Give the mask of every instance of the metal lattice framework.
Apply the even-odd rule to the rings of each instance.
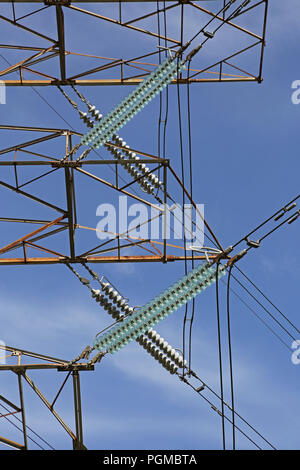
[[[5,52],[5,67],[0,69],[0,80],[7,86],[45,86],[78,85],[85,86],[138,85],[155,69],[168,50],[176,53],[183,47],[188,23],[183,13],[183,6],[190,9],[199,27],[223,25],[238,38],[220,58],[216,53],[213,61],[210,55],[193,59],[188,73],[182,72],[171,84],[238,82],[261,82],[263,65],[268,5],[268,0],[259,0],[245,8],[232,19],[227,19],[225,13],[217,14],[219,8],[227,4],[224,0],[211,1],[211,9],[204,8],[202,1],[166,1],[158,10],[156,1],[141,0],[150,7],[146,14],[132,16],[127,11],[128,5],[135,4],[136,0],[92,0],[88,1],[54,0],[15,0],[11,5],[11,16],[0,14],[0,22],[13,32],[19,30],[27,37],[23,44],[7,42],[6,35],[0,39],[0,52]],[[193,208],[197,210],[194,200],[172,166],[172,158],[162,158],[134,148],[128,148],[139,156],[139,163],[149,165],[149,174],[160,171],[162,184],[156,195],[140,192],[139,177],[125,181],[120,176],[124,162],[110,159],[99,159],[99,155],[91,152],[86,159],[79,156],[81,133],[67,129],[0,125],[0,131],[21,131],[36,135],[36,137],[0,149],[0,166],[7,174],[0,178],[0,189],[9,192],[22,200],[22,216],[12,217],[3,213],[0,218],[1,226],[18,227],[13,237],[14,228],[9,230],[9,238],[0,247],[0,265],[58,264],[89,263],[162,262],[206,260],[219,263],[220,259],[229,258],[205,218],[200,214],[204,224],[217,249],[203,254],[186,255],[183,244],[170,244],[165,240],[138,239],[127,233],[115,233],[111,240],[96,245],[87,239],[78,244],[79,235],[96,229],[85,225],[76,208],[82,197],[75,180],[80,177],[112,192],[124,195],[159,211],[163,215],[166,210],[159,207],[158,200],[165,205],[172,200],[170,187],[179,189]],[[0,442],[17,449],[28,449],[28,443],[22,383],[26,381],[72,439],[74,449],[85,449],[83,441],[79,372],[94,370],[94,364],[102,358],[101,354],[88,362],[77,362],[87,357],[84,353],[75,360],[67,361],[12,347],[0,347],[18,359],[17,364],[0,365],[0,370],[17,374],[20,405],[13,403],[7,398],[0,395],[0,402],[5,403],[9,410],[7,416],[20,413],[24,440],[21,444],[0,436]],[[108,24],[124,32],[130,46],[121,57],[95,55],[90,51],[79,51],[72,47],[73,37],[65,22],[68,15],[79,15],[81,22],[81,33],[88,35],[87,19],[98,25]],[[54,369],[68,374],[51,403],[29,377],[28,370]],[[53,407],[71,375],[73,380],[75,421],[76,431],[72,431]],[[43,34],[41,28],[27,25],[27,18],[35,20],[43,11],[55,19],[55,28],[50,35]],[[33,190],[36,183],[47,181],[50,176],[53,191],[59,190],[63,197],[59,203]],[[177,29],[168,33],[160,23],[160,16],[168,13],[178,17]],[[30,206],[26,214],[26,200],[45,210],[45,217],[32,218]],[[18,15],[18,3],[32,3],[30,12]],[[115,6],[112,15],[108,16],[101,11],[102,4]],[[106,150],[123,148],[113,140],[105,143]],[[144,52],[135,52],[135,43],[142,37]],[[38,359],[43,363],[22,363],[23,356]],[[113,177],[104,177],[102,169],[113,168]],[[193,389],[200,394],[206,384]],[[180,379],[190,385],[184,374]],[[42,145],[47,145],[47,151],[41,150]],[[84,8],[76,4],[91,4]],[[248,13],[253,19],[248,23]],[[20,227],[23,235],[17,235]],[[127,163],[136,163],[128,158]],[[152,20],[151,28],[146,25]],[[29,37],[34,39],[32,46]],[[101,44],[98,49],[101,55]],[[220,414],[217,408],[211,407]]]
[[[191,73],[189,79],[183,73],[178,79],[179,83],[226,82],[261,82],[266,28],[268,0],[259,1],[245,9],[233,20],[226,20],[225,16],[209,10],[201,5],[202,1],[167,1],[164,8],[160,8],[158,13],[156,8],[144,15],[124,20],[126,13],[127,0],[120,3],[114,0],[108,3],[120,5],[116,18],[101,14],[101,3],[107,4],[107,1],[81,2],[79,3],[92,3],[93,9],[78,7],[75,1],[55,0],[46,0],[44,7],[33,8],[33,12],[17,17],[17,3],[24,3],[20,0],[12,3],[11,17],[0,15],[0,22],[25,32],[27,36],[40,39],[44,46],[32,46],[16,44],[6,44],[0,33],[0,49],[6,52],[6,67],[0,70],[0,78],[7,86],[83,85],[137,85],[157,65],[160,51],[164,48],[170,48],[175,51],[183,44],[184,32],[188,28],[182,12],[182,5],[191,9],[195,18],[199,18],[199,26],[212,21],[217,24],[225,22],[227,27],[238,35],[233,50],[221,59],[211,62],[207,59],[207,65],[198,67],[197,63],[191,69]],[[139,36],[149,39],[145,44],[145,53],[134,56],[134,42],[130,52],[131,56],[122,58],[97,56],[92,53],[65,49],[66,35],[71,34],[65,26],[64,17],[72,12],[79,14],[82,26],[82,33],[86,35],[85,21],[87,17],[94,20],[100,26],[108,22],[115,28],[126,29],[128,40],[138,41]],[[143,27],[143,21],[157,18],[158,14],[170,12],[178,17],[178,27],[174,38],[162,34],[159,28],[152,26],[152,30]],[[34,18],[43,10],[47,10],[47,15],[56,15],[56,29],[50,37],[36,29],[26,26],[27,17]],[[85,64],[90,59],[92,67],[83,67],[82,62],[77,68],[77,72],[70,74],[68,70],[68,61],[72,58],[85,58]],[[247,12],[255,15],[256,24],[253,31],[247,27]],[[248,60],[247,52],[257,50],[256,67]],[[21,54],[21,59],[16,62],[10,55],[17,52]],[[223,4],[222,0],[210,2],[215,6]],[[17,71],[18,78],[11,77]],[[148,0],[148,4],[157,4]],[[72,43],[72,36],[68,43]],[[59,58],[57,68],[56,63]]]
[[[0,217],[0,223],[5,224],[9,223],[15,226],[22,224],[24,232],[23,236],[11,241],[0,248],[0,265],[35,264],[50,264],[72,262],[110,263],[117,262],[167,262],[185,259],[182,245],[170,245],[164,236],[162,241],[147,239],[136,239],[128,233],[124,234],[117,233],[108,241],[100,243],[96,247],[88,245],[84,252],[78,253],[76,246],[76,232],[83,230],[95,230],[91,227],[87,227],[77,218],[76,197],[80,199],[80,194],[75,193],[75,179],[79,174],[102,185],[145,205],[159,210],[162,215],[163,210],[153,197],[144,198],[132,189],[137,180],[133,179],[128,183],[124,183],[120,180],[118,167],[122,165],[119,160],[105,160],[88,158],[78,162],[72,152],[72,139],[78,138],[81,134],[68,130],[10,126],[0,126],[1,130],[20,130],[46,134],[40,137],[0,150],[0,167],[8,167],[12,177],[0,180],[0,187],[14,193],[23,199],[34,201],[37,205],[52,210],[55,218],[48,220],[39,220],[30,218],[30,214],[21,218]],[[141,157],[139,163],[147,163],[153,172],[162,166],[164,176],[163,181],[162,197],[167,203],[167,174],[172,177],[179,187],[183,186],[175,171],[171,167],[169,159],[161,159],[155,156],[135,150]],[[39,180],[47,180],[51,174],[53,187],[64,184],[65,200],[58,206],[30,191],[31,185]],[[53,238],[62,231],[66,233],[62,245],[62,252],[55,251],[45,244],[49,238]],[[52,141],[60,141],[63,156],[60,160],[51,156],[50,148]],[[111,180],[107,180],[100,176],[103,165],[111,165],[117,171]],[[39,174],[33,178],[27,179],[23,177],[23,171],[30,169],[39,169]],[[43,154],[38,148],[39,144],[47,142],[48,155]],[[188,200],[196,209],[196,204],[184,188]],[[15,253],[16,250],[21,256],[8,256],[8,253]],[[206,259],[204,255],[194,256],[193,259]],[[125,250],[131,249],[132,254],[122,255]],[[28,232],[26,228],[31,225],[36,228]],[[85,167],[93,168],[93,171],[86,171]],[[119,147],[115,144],[110,143],[111,147]],[[57,174],[54,182],[53,173]],[[4,161],[3,157],[10,158]],[[44,244],[39,244],[42,239]],[[63,178],[59,177],[63,172]]]
[[[27,383],[30,388],[38,397],[72,440],[73,450],[82,450],[86,449],[83,443],[81,398],[80,381],[80,371],[94,371],[94,363],[90,362],[72,364],[70,361],[41,354],[9,346],[4,347],[0,345],[0,354],[6,353],[7,357],[14,359],[10,364],[0,365],[0,372],[12,373],[17,376],[19,396],[19,404],[17,405],[4,396],[0,395],[0,403],[8,411],[0,415],[0,418],[4,418],[8,419],[12,416],[18,416],[21,424],[23,439],[22,443],[0,436],[0,442],[14,449],[21,450],[27,450],[29,442],[28,432],[29,429],[26,423],[26,411],[24,400],[23,383]],[[30,376],[30,372],[35,370],[55,370],[66,375],[56,394],[51,401],[42,392]],[[75,432],[74,433],[56,410],[54,406],[61,394],[67,382],[72,376],[74,399]],[[32,359],[40,361],[38,362],[31,362]],[[26,357],[27,362],[23,362]]]

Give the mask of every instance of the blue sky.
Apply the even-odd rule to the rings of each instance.
[[[300,107],[291,103],[291,83],[299,78],[298,55],[300,6],[296,0],[271,0],[268,21],[263,83],[205,84],[191,86],[193,151],[194,199],[205,206],[205,216],[224,246],[232,244],[298,194],[299,150],[298,132]],[[133,344],[101,363],[94,372],[81,373],[85,444],[91,449],[221,449],[221,422],[219,416],[190,389],[169,374],[137,345]],[[2,317],[1,339],[10,345],[59,357],[74,358],[110,320],[65,266],[9,266],[2,269],[0,289],[0,309]],[[236,409],[279,449],[299,449],[298,390],[300,368],[291,363],[291,353],[257,319],[250,310],[232,295],[231,300],[232,334],[236,403]],[[259,250],[253,250],[238,264],[289,318],[298,326],[299,225],[295,223],[280,230],[264,242]],[[183,264],[95,265],[93,269],[109,278],[130,300],[130,305],[142,305],[183,274]],[[66,11],[65,16],[74,51],[117,57],[132,49],[131,57],[155,45],[155,40],[147,39],[137,42],[135,34],[119,32],[117,28],[88,19],[88,27],[85,31],[76,13]],[[213,287],[197,298],[193,336],[192,368],[215,389],[219,391],[215,292]],[[7,88],[7,105],[0,106],[2,124],[63,127],[67,125],[30,88]],[[148,108],[122,130],[122,136],[138,149],[157,154],[158,98]],[[29,389],[25,388],[28,424],[56,448],[70,448],[70,441]],[[79,206],[82,223],[96,227],[96,208],[101,202],[115,200],[110,192],[78,178]],[[176,170],[180,172],[180,160],[175,86],[170,91],[170,107],[167,137],[167,154]],[[127,87],[86,87],[81,90],[104,113],[128,93]],[[37,89],[75,129],[83,133],[84,127],[55,87]],[[156,328],[173,347],[182,347],[182,309]],[[59,373],[42,371],[30,375],[51,400],[63,378]],[[235,47],[235,35],[225,34],[197,59],[200,65]],[[254,311],[291,346],[292,340],[281,332],[261,308],[232,281],[232,286]],[[57,403],[57,408],[69,424],[73,427],[72,392],[70,383]],[[1,195],[6,204],[1,216],[21,216],[25,205],[2,188]],[[47,10],[39,16],[28,19],[25,25],[34,25],[49,35],[54,27],[54,15]],[[16,377],[1,373],[1,394],[17,402]],[[51,178],[44,186],[35,186],[54,202],[64,199],[63,186],[53,186]],[[2,226],[1,241],[3,246],[10,240],[22,235],[25,228]],[[2,147],[31,138],[31,134],[3,132]],[[27,39],[11,27],[4,26],[5,41],[17,44]],[[196,16],[186,13],[186,38],[201,26]],[[19,440],[21,434],[1,420],[0,435]],[[47,218],[48,212],[27,203],[27,216]],[[226,289],[221,283],[221,313],[224,321],[226,313]],[[148,11],[143,4],[128,5],[129,17],[137,11]],[[169,17],[169,31],[175,31],[178,20],[175,13]],[[253,448],[241,435],[236,443],[240,449]],[[59,156],[60,147],[52,143],[42,148]],[[89,9],[109,13],[111,6],[94,5]],[[0,52],[11,61],[18,56],[4,50]],[[229,400],[229,384],[226,372],[226,399]],[[30,11],[31,6],[18,6],[19,11]],[[96,245],[96,236],[91,233],[89,241]],[[232,443],[228,427],[228,447]],[[7,11],[7,5],[1,5],[1,12]],[[187,141],[185,137],[185,158],[187,158]],[[186,90],[182,88],[183,102]],[[227,355],[224,349],[226,367]]]

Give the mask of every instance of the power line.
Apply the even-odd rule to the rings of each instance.
[[[248,294],[273,320],[291,339],[296,340],[296,339],[280,322],[254,295],[241,283],[237,277],[232,274],[231,274],[233,278]]]
[[[188,134],[188,149],[189,165],[190,187],[190,193],[192,201],[193,199],[193,178],[192,157],[192,141],[191,118],[191,114],[190,91],[190,85],[189,81],[190,75],[190,68],[191,62],[189,59],[188,63],[187,78],[187,112]],[[192,312],[190,320],[189,337],[189,370],[191,369],[192,351],[192,335],[193,325],[195,313],[195,298],[192,301]],[[192,270],[194,267],[194,254],[192,250]]]
[[[247,303],[242,298],[231,286],[230,288],[230,292],[234,294],[241,303],[258,319],[274,336],[290,351],[291,351],[291,349],[289,345],[269,326]],[[222,278],[221,281],[224,285],[227,285],[226,280],[225,282]]]
[[[183,382],[190,386],[193,390],[197,392],[199,396],[205,400],[211,407],[214,411],[215,411],[221,416],[222,420],[223,421],[227,421],[232,424],[232,420],[226,416],[223,412],[220,412],[212,402],[206,397],[200,393],[198,391],[185,377],[180,377]],[[251,438],[239,427],[235,424],[234,427],[252,443],[257,449],[262,450],[262,448]],[[222,400],[222,407],[224,403]]]
[[[235,450],[235,423],[234,400],[234,386],[233,373],[232,352],[231,335],[230,312],[230,283],[232,268],[235,264],[231,264],[229,268],[227,283],[227,323],[228,331],[227,329],[228,337],[229,360],[230,376],[231,399],[232,415],[232,434],[233,450]]]
[[[195,387],[194,389],[203,399],[204,397],[201,392],[205,389],[207,389],[217,398],[222,401],[222,399],[220,395],[202,379],[193,371],[191,371],[191,375],[199,381],[200,381],[202,385],[203,386],[197,389]],[[234,411],[234,415],[237,417],[261,438],[274,450],[276,450],[275,446],[268,440],[252,425],[235,410]],[[223,403],[225,407],[232,411],[232,408],[223,399]],[[240,429],[238,428],[235,426],[236,429]],[[187,379],[185,378],[184,382]],[[233,423],[230,420],[231,424]],[[181,378],[180,375],[179,378]]]
[[[300,334],[300,330],[296,327],[294,323],[292,323],[286,315],[267,297],[262,291],[241,269],[236,266],[235,267],[252,286],[270,303],[277,311],[289,324],[291,326]]]
[[[216,299],[217,321],[218,342],[219,360],[219,377],[220,385],[221,403],[222,415],[221,413],[222,423],[222,434],[223,450],[226,450],[225,423],[224,418],[224,399],[223,380],[223,376],[222,355],[221,332],[220,318],[219,299],[219,285],[218,281],[219,281],[218,275],[219,265],[220,264],[218,261],[216,272]]]
[[[53,450],[55,450],[53,446],[50,444],[43,438],[30,427],[27,425],[26,424],[26,428],[30,431],[36,436]],[[23,433],[23,430],[14,423],[6,416],[3,416],[6,420],[16,428]],[[29,439],[38,446],[41,450],[45,450],[41,445],[32,438],[29,436],[27,436],[28,438]],[[9,412],[10,410],[2,404],[0,402],[0,406],[6,411]],[[12,415],[15,419],[21,423],[22,423],[22,420],[16,416],[14,415]]]

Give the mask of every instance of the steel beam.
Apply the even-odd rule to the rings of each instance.
[[[83,363],[70,364],[67,362],[66,364],[58,363],[50,363],[52,364],[47,363],[27,364],[4,364],[0,365],[0,371],[12,371],[16,373],[24,373],[28,370],[48,370],[55,369],[59,371],[72,371],[76,370],[83,371],[90,371],[94,370],[94,366],[90,364],[81,364]]]
[[[107,86],[132,85],[136,85],[140,84],[144,80],[136,78],[137,79],[91,79],[75,80],[71,83],[76,86]],[[195,84],[200,83],[227,83],[250,82],[256,82],[258,81],[256,77],[242,77],[238,78],[208,78],[196,79],[192,78],[188,80],[183,78],[171,82],[171,85],[193,83]],[[55,85],[53,86],[68,84],[68,79],[64,82],[57,80],[10,80],[2,79],[2,83],[7,87],[14,86],[46,86]]]
[[[147,262],[163,262],[165,257],[153,255],[145,256],[90,256],[72,259],[65,257],[66,258],[57,257],[41,258],[43,257],[37,258],[27,257],[26,260],[23,258],[0,258],[0,266],[11,265],[34,265],[75,263],[80,263],[84,262],[89,263],[118,263]],[[206,260],[206,256],[189,256],[185,257],[183,256],[167,255],[166,262],[182,261],[186,260]],[[213,259],[212,255],[209,259]]]
[[[50,356],[37,353],[6,345],[0,345],[0,350],[5,350],[11,352],[15,354],[20,354],[26,356],[51,362],[64,364],[68,362],[67,360],[55,358]],[[0,395],[0,399],[3,400],[5,399],[1,396]],[[9,405],[12,406],[12,404]]]
[[[74,450],[81,450],[85,449],[83,442],[82,416],[81,400],[80,381],[79,372],[75,370],[72,374],[73,380],[74,402],[75,418],[76,436],[76,440],[73,441],[73,446]]]
[[[65,51],[65,43],[64,22],[64,14],[62,9],[62,5],[56,4],[56,18],[57,22],[58,42],[60,62],[61,81],[65,83],[66,77],[66,72]]]
[[[74,186],[73,188],[74,181],[73,177],[69,168],[65,168],[65,179],[66,187],[67,207],[68,211],[67,213],[69,229],[69,237],[70,255],[72,258],[75,257],[75,236],[74,225],[75,227],[74,218],[74,202],[73,198],[74,192]]]
[[[27,430],[26,423],[25,415],[24,400],[23,392],[22,379],[22,374],[19,372],[17,372],[18,380],[19,394],[20,400],[20,404],[22,420],[22,426],[24,442],[24,450],[27,450],[28,448]]]
[[[1,436],[0,437],[0,442],[8,446],[18,450],[24,450],[24,445],[21,444],[10,440]]]
[[[40,3],[50,5],[54,5],[59,4],[63,6],[69,3],[119,3],[120,0],[14,0],[14,3]],[[137,2],[142,3],[156,3],[156,0],[122,0],[122,3],[133,3]],[[9,0],[0,0],[0,3],[11,3],[11,1]],[[177,3],[173,0],[165,0],[167,3],[172,2]],[[203,1],[205,0],[201,0],[199,1]]]

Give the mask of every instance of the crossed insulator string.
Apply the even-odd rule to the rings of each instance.
[[[127,301],[109,282],[99,278],[98,274],[93,271],[88,266],[84,264],[85,267],[96,281],[101,285],[101,289],[94,289],[90,287],[90,280],[82,276],[69,264],[66,264],[84,286],[88,287],[92,294],[92,298],[94,298],[117,323],[121,322],[125,319],[133,314],[135,309],[129,306]],[[173,374],[177,372],[179,368],[186,366],[186,362],[181,355],[160,336],[154,329],[150,328],[143,335],[139,335],[136,340],[143,348],[169,372]],[[75,362],[80,359],[87,359],[95,347],[87,346],[82,353],[71,362]],[[100,354],[100,359],[104,356]]]
[[[128,172],[136,181],[144,191],[155,196],[157,191],[164,184],[160,180],[145,164],[140,162],[140,158],[135,152],[131,151],[129,146],[119,135],[115,134],[112,137],[112,141],[122,148],[116,148],[107,144],[103,144],[111,154],[122,163],[122,165]],[[125,156],[129,159],[135,161],[131,163],[127,162]],[[162,200],[158,197],[155,198],[162,204]]]
[[[151,173],[150,174],[150,169],[143,163],[139,162],[140,158],[134,152],[130,150],[130,148],[126,143],[118,134],[112,136],[112,141],[113,141],[120,146],[122,146],[122,150],[126,156],[130,159],[136,160],[137,161],[133,163],[146,179],[156,188],[160,188],[163,184],[155,174]]]
[[[136,160],[136,162],[132,163],[127,162],[125,157],[120,150],[113,147],[109,145],[104,145],[115,158],[120,161],[122,165],[126,170],[136,181],[144,192],[154,195],[154,196],[161,205],[163,202],[156,194],[156,188],[161,186],[162,184],[159,180],[156,175],[152,174],[147,174],[151,171],[145,164],[139,163],[139,157],[135,153],[128,150],[129,146],[125,149],[126,142],[122,140],[124,144],[124,149],[122,149],[128,158]],[[147,179],[151,181],[152,182],[148,182]]]
[[[107,142],[111,137],[140,111],[159,93],[176,77],[185,66],[183,62],[177,61],[172,58],[168,58],[139,84],[128,96],[99,122],[94,128],[81,138],[82,145],[90,145],[94,148],[98,148]]]
[[[155,195],[156,190],[160,188],[163,184],[156,175],[154,175],[146,165],[139,162],[140,158],[133,152],[128,149],[130,148],[122,138],[117,135],[113,135],[112,140],[122,147],[125,157],[119,150],[106,144],[105,146],[110,153],[117,159],[121,161],[122,165],[127,171],[137,182],[143,191],[149,194],[153,194],[160,203],[163,203],[159,197]],[[69,97],[67,93],[58,85],[59,89],[68,101],[79,114],[80,118],[90,128],[94,128],[95,122],[91,120],[87,114],[79,110],[77,103]],[[71,85],[73,90],[74,90],[84,104],[88,107],[88,111],[96,121],[100,121],[103,117],[99,110],[88,101],[77,89],[74,85]],[[86,158],[92,149],[91,147],[83,151],[76,161],[77,163]],[[126,157],[137,161],[132,164],[126,162]],[[76,152],[82,144],[81,142],[76,149]]]
[[[220,265],[216,274],[216,268],[209,263],[200,265],[192,271],[152,300],[143,307],[140,308],[124,320],[122,324],[113,326],[109,331],[95,340],[94,347],[99,350],[104,350],[110,353],[114,353],[135,339],[178,309],[204,290],[209,286],[216,281],[216,276],[220,277],[226,274],[226,266]]]

